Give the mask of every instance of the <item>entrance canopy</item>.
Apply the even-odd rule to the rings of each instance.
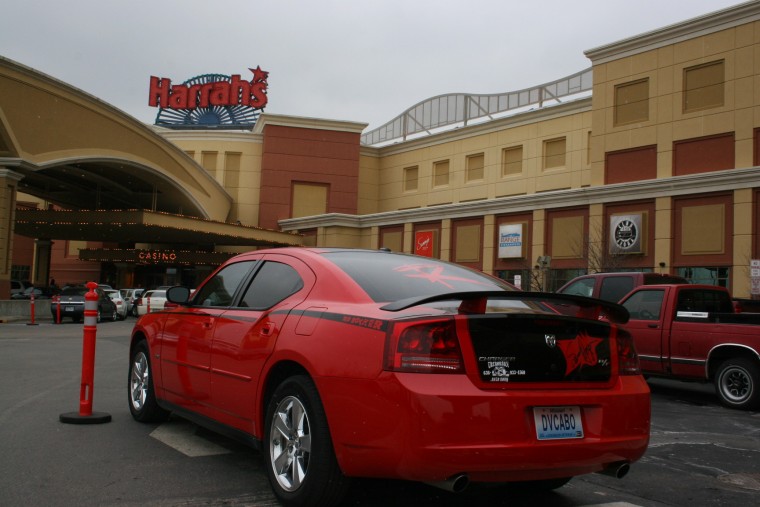
[[[241,225],[144,210],[107,211],[67,210],[20,210],[16,211],[15,233],[35,238],[124,243],[150,243],[194,246],[203,245],[248,246],[254,247],[273,246],[292,246],[301,244],[301,236],[292,233],[282,232]]]

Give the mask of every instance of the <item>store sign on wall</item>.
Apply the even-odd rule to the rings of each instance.
[[[628,215],[614,215],[610,217],[610,253],[617,254],[639,254],[644,252],[643,247],[643,214],[630,214]]]
[[[174,263],[178,262],[178,257],[176,251],[164,250],[135,250],[136,258],[136,262],[143,264],[159,264]]]
[[[415,234],[415,254],[418,255],[428,257],[433,257],[434,231],[420,231]]]
[[[505,224],[499,226],[498,258],[520,258],[524,257],[524,241],[523,224]]]

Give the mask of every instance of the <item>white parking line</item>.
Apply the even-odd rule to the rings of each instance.
[[[233,452],[206,439],[195,434],[197,426],[189,422],[178,420],[173,420],[161,425],[152,432],[150,436],[184,454],[189,457],[197,457],[228,454]]]

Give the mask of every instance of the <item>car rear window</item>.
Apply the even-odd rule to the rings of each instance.
[[[61,290],[61,296],[84,296],[90,290],[85,287],[67,287]]]
[[[464,291],[515,290],[512,286],[473,270],[451,263],[409,255],[393,254],[382,252],[346,252],[327,252],[324,256],[334,263],[360,285],[370,298],[377,302],[390,302],[408,298]]]

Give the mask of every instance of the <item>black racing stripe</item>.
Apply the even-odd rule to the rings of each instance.
[[[309,317],[328,320],[372,330],[385,332],[388,326],[388,321],[384,320],[354,315],[307,310],[302,312],[302,315]]]

